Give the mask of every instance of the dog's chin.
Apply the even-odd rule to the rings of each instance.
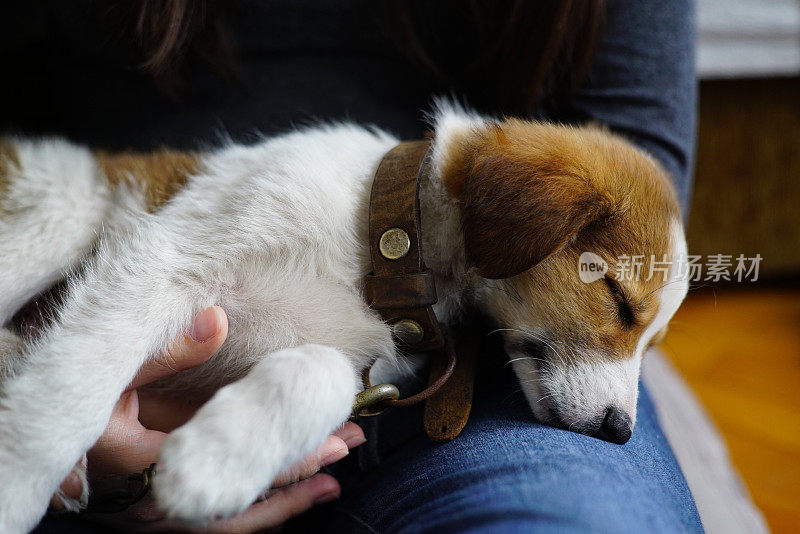
[[[551,394],[542,387],[540,382],[541,376],[537,369],[527,372],[534,377],[527,379],[520,379],[521,387],[533,415],[538,422],[552,426],[561,426],[560,421],[549,400]]]
[[[548,394],[542,392],[542,388],[537,384],[522,385],[522,389],[534,417],[538,422],[552,426],[561,426],[559,420],[547,399]]]
[[[530,408],[533,415],[536,420],[541,423],[553,426],[560,426],[559,421],[550,403],[548,402],[549,392],[544,391],[540,384],[541,375],[537,361],[519,354],[510,353],[511,363]]]

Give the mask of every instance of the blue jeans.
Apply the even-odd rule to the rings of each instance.
[[[289,526],[290,531],[411,533],[424,532],[648,532],[703,532],[690,490],[659,425],[651,398],[641,386],[638,419],[632,438],[623,446],[535,423],[513,375],[506,368],[479,388],[469,423],[457,440],[443,444],[432,444],[422,435],[412,433],[407,443],[367,448],[361,453],[360,466],[353,459],[337,473],[344,488],[340,501],[318,508]],[[404,423],[421,415],[395,410],[394,419],[379,422],[380,427],[394,435],[408,431]],[[383,433],[366,424],[369,439]]]

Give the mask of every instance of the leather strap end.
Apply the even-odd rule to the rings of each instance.
[[[451,376],[438,391],[426,400],[424,415],[424,426],[426,434],[432,441],[441,443],[450,441],[456,438],[467,424],[472,405],[476,359],[479,341],[476,336],[467,334],[462,331],[456,342],[456,349],[458,356],[455,367]],[[432,363],[429,379],[433,380],[440,375],[447,362],[440,358]]]

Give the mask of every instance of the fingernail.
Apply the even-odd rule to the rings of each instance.
[[[345,440],[345,442],[348,447],[348,449],[352,449],[361,445],[367,441],[365,437],[361,435],[355,435]]]
[[[339,498],[339,493],[336,491],[332,491],[322,495],[315,500],[313,504],[318,505],[326,503],[331,502]]]
[[[340,438],[347,443],[351,439],[356,436],[363,436],[363,433],[360,428],[356,425],[345,425],[340,432],[336,433]]]
[[[219,330],[219,323],[216,316],[216,310],[212,309],[206,309],[196,315],[192,323],[189,333],[190,337],[195,341],[199,343],[204,343],[214,336]]]
[[[348,455],[349,451],[346,449],[338,449],[321,460],[321,465],[326,466],[340,460]]]

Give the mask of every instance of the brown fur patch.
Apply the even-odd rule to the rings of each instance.
[[[557,341],[571,346],[565,357],[599,353],[625,359],[635,352],[636,344],[659,310],[659,290],[664,283],[660,272],[647,281],[652,255],[658,260],[672,253],[672,225],[681,219],[676,198],[669,176],[656,162],[618,136],[595,126],[577,128],[521,121],[511,119],[456,139],[449,149],[443,177],[449,192],[462,202],[466,254],[481,276],[505,279],[493,313],[503,328],[524,330],[536,325]],[[582,252],[598,253],[609,265],[609,276],[614,277],[620,255],[644,255],[639,281],[618,280],[636,320],[631,325],[620,319],[619,305],[603,280],[585,284],[578,277],[578,261]]]
[[[443,177],[449,192],[463,203],[465,239],[468,257],[482,275],[489,278],[507,278],[530,268],[557,251],[590,225],[604,225],[624,215],[634,223],[652,215],[677,216],[678,208],[667,174],[655,163],[619,137],[596,127],[577,128],[509,119],[458,139],[449,148]],[[668,238],[668,232],[660,229],[652,238]],[[639,227],[634,225],[623,232]]]
[[[94,154],[99,166],[107,178],[110,185],[114,187],[122,183],[139,187],[144,193],[148,210],[153,211],[160,207],[182,188],[189,176],[200,170],[200,162],[198,156],[194,154],[163,149],[149,154],[127,152],[112,154],[100,151]]]

